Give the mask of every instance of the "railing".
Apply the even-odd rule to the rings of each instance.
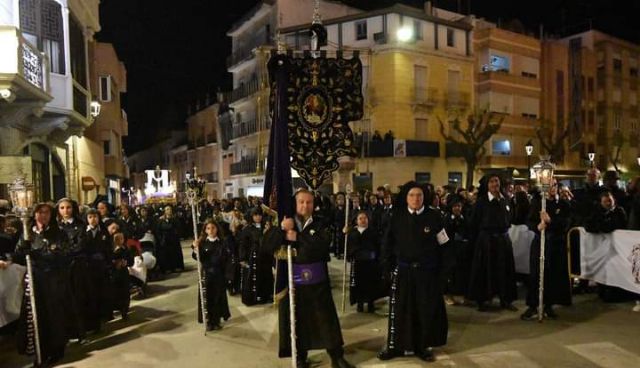
[[[463,108],[470,106],[470,95],[468,92],[454,91],[450,91],[446,93],[446,106],[456,108],[454,107]]]
[[[445,156],[446,158],[455,157],[464,157],[465,150],[465,146],[461,144],[451,142],[447,142],[445,145]]]
[[[438,100],[437,95],[438,91],[436,88],[416,87],[413,89],[414,97],[414,103],[417,105],[421,105],[434,106]]]
[[[257,157],[250,156],[248,157],[242,157],[240,161],[230,165],[230,175],[234,175],[251,174],[258,172],[258,165],[259,165]],[[263,160],[260,160],[260,167],[262,167]]]
[[[0,62],[0,74],[17,74],[21,76],[31,84],[45,92],[49,92],[49,65],[48,56],[40,51],[21,35],[23,34],[16,27],[8,26],[0,26],[0,49],[2,52],[2,62]],[[11,53],[16,57],[13,61],[11,58]]]
[[[260,86],[257,79],[253,79],[230,92],[227,100],[230,103],[232,103],[249,96],[257,92],[260,88]]]
[[[423,157],[440,157],[439,148],[439,142],[414,140],[406,140],[406,156],[408,157],[412,156]],[[365,148],[365,157],[394,157],[394,147],[393,140],[372,141],[374,140],[368,142],[368,150]]]
[[[250,59],[254,56],[253,49],[264,45],[268,45],[272,42],[270,41],[271,35],[266,32],[263,27],[257,31],[257,33],[251,38],[253,39],[246,40],[245,44],[240,47],[227,58],[227,67],[230,68],[238,64],[243,61]]]
[[[78,113],[84,117],[88,119],[89,99],[89,92],[77,82],[74,79],[73,84],[73,109]]]

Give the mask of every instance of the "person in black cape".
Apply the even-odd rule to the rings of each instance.
[[[158,253],[157,257],[160,271],[166,273],[172,272],[178,270],[184,271],[185,267],[180,241],[180,226],[178,221],[174,215],[172,207],[168,206],[164,210],[164,214],[157,223],[158,247]]]
[[[205,282],[207,318],[207,331],[216,330],[221,329],[220,320],[222,319],[226,321],[231,317],[226,291],[227,280],[231,278],[233,273],[231,252],[223,242],[222,237],[222,230],[219,224],[209,218],[203,225],[203,229],[201,237],[194,242],[192,255],[193,259],[197,260],[197,256],[195,252],[199,252],[199,256],[202,267],[202,271]],[[202,323],[202,312],[200,300],[200,293],[198,293],[198,322]]]
[[[72,324],[68,326],[70,336],[76,337],[80,341],[84,340],[86,333],[86,328],[85,323],[88,319],[88,312],[90,301],[93,296],[89,279],[89,268],[86,251],[82,248],[85,245],[83,241],[85,230],[85,223],[80,219],[78,206],[76,202],[68,198],[62,198],[56,203],[57,221],[58,225],[65,234],[69,242],[69,256],[71,260],[70,271],[70,281],[73,299],[72,300],[74,311],[75,320]]]
[[[571,284],[569,276],[566,243],[566,236],[569,226],[571,207],[568,202],[559,198],[557,184],[553,184],[547,194],[546,212],[541,212],[541,194],[536,191],[532,200],[528,226],[536,235],[532,243],[530,253],[530,270],[526,301],[527,309],[520,317],[524,320],[536,320],[539,303],[539,278],[541,244],[540,246],[541,230],[545,228],[545,252],[543,312],[547,318],[554,319],[558,317],[552,307],[554,305],[571,305]]]
[[[389,307],[388,335],[386,346],[377,356],[381,361],[404,355],[406,351],[413,351],[416,356],[425,361],[435,361],[431,348],[444,345],[447,343],[448,321],[441,288],[440,271],[442,264],[442,245],[449,241],[440,211],[427,205],[432,200],[432,193],[418,183],[411,181],[404,185],[394,206],[394,213],[383,240],[383,262],[387,274],[391,273],[391,293]]]
[[[368,303],[368,313],[374,313],[375,308],[374,304],[376,300],[389,294],[385,292],[382,276],[382,271],[380,263],[380,239],[376,229],[372,229],[369,225],[369,217],[367,211],[362,210],[358,213],[356,218],[357,226],[348,230],[348,245],[347,252],[348,258],[351,264],[350,279],[350,305],[357,304],[357,312],[364,312],[364,303]]]
[[[452,240],[444,247],[444,265],[442,274],[445,293],[450,296],[452,304],[465,304],[464,296],[467,295],[471,265],[473,257],[473,245],[469,240],[469,220],[463,212],[465,201],[463,197],[459,195],[451,195],[448,201],[448,211],[444,218],[445,229]]]
[[[487,311],[486,303],[491,301],[495,296],[499,297],[502,308],[512,311],[518,311],[512,303],[517,297],[515,263],[512,244],[508,234],[511,222],[512,210],[506,197],[501,190],[501,177],[496,174],[489,174],[482,179],[471,223],[473,235],[475,239],[475,247],[469,285],[468,298],[477,302],[479,311]]]
[[[125,243],[125,238],[123,233],[119,232],[112,235],[113,243],[111,273],[112,308],[120,312],[122,320],[127,320],[130,306],[130,282],[128,266],[133,260],[129,251]]]
[[[66,345],[69,339],[68,327],[74,323],[72,296],[69,280],[69,268],[71,261],[69,254],[69,242],[65,232],[61,231],[54,218],[54,208],[46,203],[40,203],[35,206],[33,213],[33,227],[29,229],[30,240],[20,239],[14,257],[14,262],[26,266],[26,255],[30,255],[32,263],[40,342],[43,366],[52,365],[63,358]],[[20,319],[18,324],[17,337],[18,351],[22,354],[35,355],[34,325],[32,318],[29,296],[30,288],[25,288],[25,295],[23,300]]]
[[[272,270],[273,258],[271,254],[263,249],[263,236],[265,225],[263,222],[263,214],[261,208],[257,207],[251,210],[250,219],[252,222],[241,231],[238,238],[239,248],[239,257],[242,267],[242,303],[248,306],[258,304],[273,302],[273,282],[274,282]]]
[[[83,238],[83,244],[82,249],[86,252],[88,263],[88,282],[90,286],[91,293],[91,297],[88,301],[85,325],[88,331],[94,330],[98,332],[101,328],[101,323],[109,320],[112,313],[110,304],[108,271],[111,263],[111,239],[108,233],[100,224],[99,213],[94,209],[89,209],[86,214],[87,224]]]
[[[298,354],[297,358],[297,367],[308,367],[307,351],[317,349],[326,349],[330,356],[333,368],[349,368],[353,366],[344,359],[343,340],[339,321],[331,290],[327,264],[330,260],[329,247],[331,240],[331,235],[327,227],[312,218],[314,196],[309,190],[299,190],[295,196],[296,213],[295,218],[286,218],[282,220],[280,228],[273,227],[265,235],[265,245],[275,254],[282,251],[281,246],[289,241],[296,250],[293,266],[295,288],[296,322],[297,339],[296,344]],[[279,303],[279,357],[291,357],[289,298],[287,294]]]

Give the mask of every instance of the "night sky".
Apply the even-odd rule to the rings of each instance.
[[[175,2],[159,2],[144,0],[102,0],[100,6],[102,31],[96,35],[97,40],[113,43],[128,72],[128,90],[122,100],[129,119],[129,137],[125,138],[126,154],[148,147],[172,129],[185,127],[186,106],[210,93],[213,98],[217,89],[227,90],[231,89],[231,77],[226,71],[225,59],[230,52],[231,42],[226,33],[233,23],[256,4],[258,0],[183,0]],[[640,44],[640,28],[626,18],[634,19],[640,12],[640,1],[552,0],[525,1],[503,0],[441,0],[432,2],[438,7],[465,12],[469,9],[477,16],[504,23],[516,18],[537,35],[540,24],[544,24],[545,31],[557,34],[568,34],[587,30],[590,21],[594,28]],[[384,0],[343,0],[344,3],[365,9],[373,8],[400,2],[421,7],[424,1],[408,0],[402,1]]]

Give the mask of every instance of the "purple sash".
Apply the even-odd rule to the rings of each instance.
[[[305,264],[293,264],[293,280],[295,285],[310,285],[317,284],[327,279],[326,269],[326,265],[322,262],[315,262],[317,263]]]

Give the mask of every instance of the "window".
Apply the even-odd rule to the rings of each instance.
[[[462,173],[460,172],[449,172],[448,175],[448,183],[451,185],[458,186],[462,185]]]
[[[638,130],[638,121],[636,120],[631,120],[630,122],[631,130],[635,132]]]
[[[621,128],[621,114],[619,111],[615,111],[613,115],[613,128],[616,130],[620,130]]]
[[[509,140],[507,139],[496,139],[492,141],[492,155],[497,156],[507,156],[511,155],[511,144]]]
[[[420,184],[424,184],[432,182],[431,181],[431,173],[429,172],[416,172],[415,175],[415,181]]]
[[[523,77],[535,79],[537,78],[537,74],[523,71],[522,70],[521,74]]]
[[[103,145],[104,155],[110,155],[111,153],[111,149],[110,140],[105,140],[104,142],[103,140]]]
[[[490,58],[490,66],[489,70],[494,71],[502,71],[509,72],[510,68],[510,61],[508,57],[501,56],[497,55],[491,55]]]
[[[423,31],[422,22],[418,20],[414,20],[414,36],[416,40],[423,40]]]
[[[75,20],[72,16],[69,16],[69,36],[71,69],[71,73],[74,80],[87,89],[87,70],[85,50],[85,36],[82,27]]]
[[[363,21],[359,21],[355,23],[356,39],[357,40],[362,40],[367,39],[367,22],[368,21],[364,20]]]
[[[427,68],[423,66],[415,65],[414,68],[414,76],[415,92],[415,96],[416,102],[420,103],[421,102],[425,102],[427,98],[427,91],[426,87],[427,77]]]
[[[100,94],[99,95],[100,101],[106,102],[110,102],[111,100],[111,76],[100,76],[99,79],[99,90]]]
[[[613,68],[614,72],[621,72],[622,70],[622,60],[620,59],[614,58],[613,61]]]
[[[455,47],[455,34],[454,29],[450,28],[447,28],[447,46],[450,47]]]
[[[589,93],[593,93],[594,89],[594,81],[593,77],[588,77],[588,87],[587,85],[588,91]]]
[[[65,74],[64,45],[64,40],[62,10],[61,5],[53,0],[20,0],[19,4],[20,22],[20,27],[26,39],[36,46],[39,50],[47,54],[49,59],[50,69],[51,73]]]
[[[638,77],[638,68],[630,68],[629,71],[629,75],[632,77]]]

